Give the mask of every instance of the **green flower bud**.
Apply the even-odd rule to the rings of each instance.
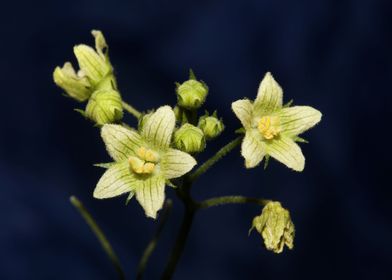
[[[53,78],[55,83],[66,92],[69,96],[78,101],[82,102],[88,99],[91,94],[91,85],[84,72],[81,70],[76,73],[71,63],[67,61],[62,68],[57,67],[53,73]]]
[[[204,135],[201,129],[192,125],[187,123],[182,126],[175,132],[174,137],[174,143],[177,148],[185,152],[190,153],[196,153],[200,152],[204,150],[206,145]]]
[[[208,93],[208,87],[203,82],[197,81],[192,71],[191,70],[190,79],[181,84],[177,84],[177,88],[176,90],[178,103],[180,106],[189,110],[198,109],[205,101],[206,97]]]
[[[111,123],[115,123],[122,119],[123,115],[122,101],[120,95],[117,91],[113,90],[96,90],[91,96],[87,104],[85,112],[86,116],[95,122],[100,125]]]
[[[289,211],[283,208],[279,202],[275,202],[271,201],[263,208],[261,215],[254,218],[253,221],[251,231],[255,228],[263,237],[266,248],[276,253],[281,253],[283,250],[284,244],[290,249],[292,249],[294,245],[293,244],[295,234],[295,230],[293,222],[291,220]]]
[[[75,46],[74,49],[74,53],[78,61],[80,68],[86,75],[94,86],[98,84],[105,77],[112,72],[112,67],[109,60],[108,53],[108,46],[103,35],[101,31],[93,30],[92,33],[95,38],[95,50],[91,47],[83,44]]]
[[[207,140],[210,140],[220,135],[224,129],[224,126],[223,121],[218,119],[216,115],[216,111],[212,116],[209,116],[208,113],[200,118],[199,121],[198,126],[203,132]]]

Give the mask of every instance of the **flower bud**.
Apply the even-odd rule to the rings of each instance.
[[[53,73],[53,78],[55,83],[64,90],[69,96],[78,101],[82,102],[88,99],[91,94],[91,85],[84,72],[80,70],[77,74],[70,62],[66,62],[62,68],[57,67]]]
[[[198,109],[205,101],[206,97],[208,93],[208,87],[203,83],[196,80],[193,72],[191,72],[190,79],[181,84],[178,84],[176,90],[177,94],[177,98],[179,106],[189,110]]]
[[[109,60],[108,53],[108,47],[102,32],[93,29],[92,33],[95,38],[95,50],[91,47],[83,44],[75,46],[74,49],[74,53],[78,61],[80,68],[86,75],[89,79],[93,86],[97,85],[102,79],[112,72],[112,67]]]
[[[263,209],[261,216],[256,216],[253,220],[251,231],[255,228],[263,237],[266,248],[276,253],[281,253],[283,250],[284,244],[290,249],[292,249],[294,245],[293,244],[295,234],[295,230],[293,222],[291,220],[289,211],[283,208],[279,202],[269,201]]]
[[[85,112],[86,116],[95,122],[100,125],[111,123],[115,123],[122,119],[123,115],[122,101],[120,95],[117,91],[113,90],[96,90],[91,96],[87,104]]]
[[[209,116],[208,113],[200,118],[199,121],[198,126],[203,132],[207,140],[210,140],[220,135],[224,129],[224,126],[223,121],[218,119],[216,115],[216,111],[212,116]]]
[[[200,152],[204,150],[206,145],[204,135],[201,129],[192,125],[187,123],[182,126],[175,132],[174,137],[174,142],[176,147],[181,150],[188,153],[196,153]]]

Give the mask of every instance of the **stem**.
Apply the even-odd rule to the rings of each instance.
[[[197,178],[203,174],[217,162],[223,157],[231,151],[237,146],[241,143],[243,136],[240,136],[235,139],[227,144],[223,147],[213,156],[205,162],[194,172],[190,175],[190,181],[192,182],[196,180]]]
[[[142,113],[137,110],[132,106],[124,101],[122,101],[122,105],[125,110],[136,118],[139,119],[142,115]]]
[[[209,208],[210,207],[228,204],[238,204],[253,203],[261,206],[265,206],[270,200],[256,198],[240,196],[221,196],[223,197],[218,197],[205,200],[197,204],[199,209]]]
[[[106,237],[91,215],[78,198],[74,196],[71,196],[70,199],[71,204],[78,210],[80,214],[98,239],[102,247],[114,266],[117,272],[120,279],[125,279],[125,276],[121,266],[120,262],[111,245]]]
[[[194,210],[187,209],[185,211],[180,230],[178,235],[176,241],[175,245],[170,255],[169,260],[164,271],[162,275],[162,280],[167,280],[171,279],[176,267],[179,260],[183,252],[188,235],[190,231],[194,216]]]
[[[177,236],[176,241],[168,260],[167,264],[163,273],[161,279],[165,280],[169,280],[173,275],[179,260],[183,252],[187,239],[189,233],[193,222],[194,215],[197,209],[196,204],[191,197],[189,191],[191,182],[186,180],[183,186],[177,189],[177,194],[184,204],[185,210],[181,226],[179,232]]]
[[[143,275],[149,259],[151,255],[155,249],[158,241],[165,225],[167,221],[172,208],[172,202],[169,198],[165,204],[159,224],[156,232],[144,251],[139,263],[138,266],[136,279],[142,279]]]

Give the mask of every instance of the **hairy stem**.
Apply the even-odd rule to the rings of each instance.
[[[192,182],[196,180],[197,178],[203,174],[217,162],[223,157],[231,151],[240,144],[243,137],[244,136],[240,136],[235,139],[227,144],[223,147],[213,156],[201,165],[196,171],[191,174],[189,180]]]
[[[137,279],[142,279],[143,275],[149,259],[156,247],[161,234],[170,214],[172,207],[172,202],[169,198],[165,204],[161,217],[160,222],[155,233],[153,237],[147,246],[142,256],[138,265],[137,274],[136,280]]]
[[[122,101],[122,105],[125,110],[136,118],[139,119],[142,115],[142,113],[140,112],[132,106],[124,101]]]
[[[111,245],[103,232],[100,228],[95,221],[92,216],[77,197],[71,195],[70,200],[71,204],[78,210],[80,214],[88,225],[99,241],[102,247],[114,266],[117,272],[120,279],[125,279],[125,276],[121,266],[120,262]]]
[[[240,204],[251,203],[256,204],[261,206],[265,206],[270,200],[255,198],[251,197],[237,196],[221,196],[223,197],[219,197],[208,199],[198,203],[197,206],[200,209],[209,208],[215,206],[223,205],[228,204]]]

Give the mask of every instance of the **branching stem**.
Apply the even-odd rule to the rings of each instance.
[[[241,143],[243,136],[240,136],[230,142],[223,147],[213,156],[205,162],[195,171],[191,174],[189,179],[192,183],[193,182],[210,168],[223,157],[226,155]]]
[[[218,197],[205,200],[197,204],[198,208],[199,209],[203,209],[221,205],[232,204],[236,204],[253,203],[261,206],[265,206],[269,201],[269,200],[250,197],[238,196],[221,196],[223,197]]]

